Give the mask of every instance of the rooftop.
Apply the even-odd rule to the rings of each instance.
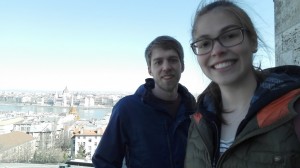
[[[1,147],[0,150],[5,150],[15,146],[17,146],[21,144],[26,143],[26,142],[34,140],[34,138],[32,136],[22,132],[17,131],[9,133],[0,135],[0,143]]]

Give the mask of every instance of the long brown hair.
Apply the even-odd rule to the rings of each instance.
[[[220,0],[207,4],[201,4],[198,8],[195,15],[194,20],[192,27],[192,37],[193,41],[195,40],[195,36],[196,32],[197,31],[196,26],[200,17],[209,12],[217,8],[219,8],[223,10],[225,10],[233,14],[239,21],[242,26],[243,27],[247,29],[247,35],[253,43],[257,45],[259,40],[263,45],[264,43],[259,36],[258,38],[257,32],[255,28],[251,19],[245,11],[234,3],[228,0]],[[218,84],[212,81],[204,91],[198,96],[197,101],[197,106],[201,103],[205,96],[206,95],[207,95],[213,99],[216,112],[218,118],[223,122],[225,122],[222,117],[221,113],[224,112],[222,103],[221,92],[219,87]],[[258,82],[262,82],[265,77],[265,74],[263,74],[260,67],[255,67],[254,64],[252,68]]]

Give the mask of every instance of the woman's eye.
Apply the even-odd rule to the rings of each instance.
[[[211,42],[208,40],[202,40],[204,41],[200,41],[197,46],[199,48],[206,48],[210,46]]]
[[[232,32],[226,33],[223,35],[222,35],[220,39],[223,40],[227,40],[234,39],[238,37],[239,37],[239,32],[238,31],[234,31]]]

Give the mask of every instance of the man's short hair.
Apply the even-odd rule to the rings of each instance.
[[[184,54],[182,46],[179,41],[178,42],[175,38],[168,36],[160,36],[156,38],[155,38],[147,47],[145,51],[145,57],[148,67],[152,66],[151,65],[151,57],[153,49],[158,48],[160,48],[166,50],[174,50],[178,54],[180,62],[181,62],[182,66],[182,72],[184,69]]]

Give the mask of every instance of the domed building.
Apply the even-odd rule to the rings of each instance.
[[[63,95],[70,96],[70,93],[67,87],[67,85],[63,91]]]

